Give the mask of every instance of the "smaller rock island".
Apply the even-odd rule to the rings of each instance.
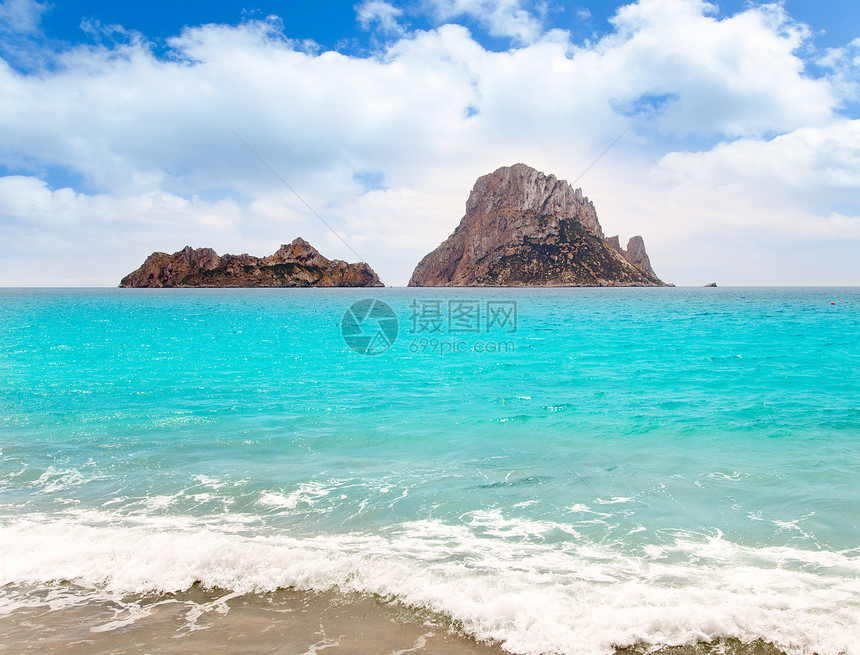
[[[326,258],[300,236],[287,245],[283,245],[273,255],[259,258],[246,254],[237,255],[227,254],[220,256],[211,248],[192,248],[188,245],[182,250],[171,254],[156,252],[147,257],[142,266],[123,278],[118,287],[126,288],[231,287],[377,287],[384,286],[370,266],[363,262],[353,264]]]

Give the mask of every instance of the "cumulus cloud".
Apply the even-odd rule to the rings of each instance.
[[[46,3],[40,3],[33,0],[1,0],[0,5],[0,56],[5,61],[13,63],[21,69],[37,70],[41,67],[40,54],[41,43],[45,38],[40,28],[42,16],[50,9],[50,5]]]
[[[234,130],[391,284],[405,284],[415,263],[456,227],[474,178],[517,160],[572,180],[624,129],[633,128],[582,181],[608,233],[644,234],[658,272],[674,282],[699,281],[694,271],[707,256],[677,257],[690,243],[716,249],[713,233],[751,238],[750,224],[762,229],[754,244],[765,245],[783,220],[785,234],[835,235],[854,226],[859,169],[856,125],[838,115],[840,91],[831,78],[812,79],[797,53],[807,36],[780,7],[753,8],[721,20],[700,0],[641,0],[618,11],[612,33],[588,46],[574,46],[564,32],[542,32],[537,18],[526,12],[521,27],[514,29],[521,3],[444,0],[439,11],[508,16],[507,34],[527,44],[500,53],[485,49],[463,26],[448,24],[432,30],[405,33],[369,58],[317,51],[285,38],[278,19],[189,28],[169,41],[167,55],[159,57],[143,39],[70,49],[57,54],[50,70],[28,76],[0,61],[0,162],[18,175],[1,178],[0,224],[7,259],[58,247],[95,267],[92,253],[106,251],[100,283],[113,283],[152,250],[176,250],[187,244],[263,255],[301,234],[328,256],[354,260],[353,256],[234,135]],[[400,17],[392,5],[371,0],[357,7],[358,16],[379,27]],[[47,185],[52,169],[86,182],[74,190]],[[0,266],[0,284],[17,284],[18,269]],[[682,153],[678,145],[686,135],[696,135],[696,150]]]
[[[799,126],[829,120],[836,101],[832,88],[826,81],[812,79],[806,75],[804,63],[796,54],[809,32],[804,26],[793,23],[779,4],[757,7],[719,21],[711,15],[712,6],[699,0],[641,0],[621,8],[612,21],[618,31],[599,42],[593,50],[581,53],[585,59],[592,57],[602,60],[598,70],[615,89],[615,106],[624,113],[649,119],[662,133],[681,135],[711,133],[739,136],[789,130]]]
[[[32,34],[38,30],[42,15],[49,9],[48,3],[40,3],[33,0],[4,0],[0,5],[0,32],[22,34]]]
[[[364,29],[370,29],[376,27],[381,31],[387,34],[394,35],[401,35],[405,33],[405,29],[399,24],[398,20],[403,14],[402,10],[382,0],[366,0],[355,8],[359,22]]]
[[[728,143],[723,143],[706,152],[690,153],[671,153],[665,156],[657,169],[658,173],[679,184],[719,187],[740,180],[759,191],[764,199],[791,196],[791,203],[804,200],[820,205],[821,199],[845,201],[860,188],[860,120],[839,119],[825,126],[807,126],[770,139],[741,139]]]
[[[815,62],[830,71],[828,79],[840,97],[846,100],[857,101],[860,97],[860,37],[840,48],[830,48]]]
[[[624,207],[624,213],[651,212],[662,217],[656,235],[663,250],[664,273],[682,275],[681,270],[712,271],[699,278],[718,277],[727,284],[858,284],[860,276],[854,253],[860,246],[860,205],[857,200],[860,183],[860,120],[838,119],[825,126],[807,126],[770,139],[746,138],[720,144],[708,151],[668,153],[646,178],[650,196],[643,184],[641,200],[636,207]]]
[[[0,176],[0,209],[4,238],[0,248],[0,277],[5,285],[24,286],[63,285],[67,286],[115,284],[128,271],[130,263],[156,250],[164,250],[174,243],[182,243],[194,236],[197,230],[206,230],[210,240],[223,244],[236,236],[232,228],[241,212],[236,203],[227,199],[209,204],[197,198],[189,199],[159,191],[132,195],[79,193],[70,188],[50,189],[43,180],[30,176]]]
[[[457,18],[467,17],[479,22],[492,36],[509,37],[518,43],[531,43],[537,40],[543,32],[542,20],[519,0],[426,0],[428,5],[438,20],[445,21]]]
[[[652,173],[652,182],[665,186],[679,203],[708,208],[717,215],[702,224],[678,228],[681,232],[698,231],[724,232],[731,228],[743,229],[747,235],[758,230],[772,238],[805,240],[827,238],[860,240],[860,206],[856,201],[860,187],[860,120],[838,120],[826,126],[804,127],[771,139],[743,139],[718,145],[710,151],[690,153],[677,152],[666,155]]]

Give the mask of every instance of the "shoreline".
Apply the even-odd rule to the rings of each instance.
[[[238,593],[220,589],[205,589],[196,583],[191,589],[178,593],[126,596],[115,601],[93,600],[65,604],[57,601],[47,587],[20,591],[42,596],[42,601],[0,616],[0,639],[7,651],[20,654],[111,655],[138,653],[209,653],[254,654],[258,653],[313,654],[325,650],[327,654],[352,653],[459,655],[501,655],[507,652],[496,646],[481,643],[455,630],[450,620],[372,596],[334,591],[319,592],[284,589],[268,593]],[[65,585],[72,592],[74,585]]]
[[[44,653],[70,655],[118,655],[143,652],[155,654],[222,652],[234,654],[279,653],[294,655],[313,655],[324,650],[333,655],[349,653],[451,655],[504,655],[511,653],[499,645],[480,642],[466,634],[452,619],[373,596],[333,590],[322,592],[283,589],[268,593],[241,593],[218,589],[204,589],[197,583],[188,590],[177,593],[128,596],[115,600],[87,600],[65,603],[57,599],[58,586],[18,590],[43,600],[0,616],[0,638],[8,651],[23,655]],[[646,644],[615,648],[613,655],[786,655],[782,649],[760,639],[747,643],[731,637],[708,642],[675,646]],[[74,594],[75,585],[66,584],[62,586]]]

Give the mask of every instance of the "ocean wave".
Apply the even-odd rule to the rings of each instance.
[[[640,644],[676,645],[720,638],[770,641],[790,653],[860,655],[860,551],[817,551],[786,547],[755,547],[733,543],[718,535],[678,531],[658,546],[635,552],[617,545],[572,538],[554,542],[522,538],[557,527],[548,523],[514,524],[499,511],[476,515],[471,525],[417,520],[376,531],[297,537],[282,531],[263,531],[231,517],[117,517],[92,510],[74,515],[31,515],[5,520],[0,527],[0,585],[6,585],[0,607],[6,613],[16,610],[15,585],[44,585],[71,593],[64,581],[104,596],[180,592],[197,583],[237,594],[281,589],[330,590],[371,594],[447,616],[469,636],[498,643],[507,651],[520,654],[559,653],[578,655],[613,652],[614,648]],[[34,603],[32,594],[17,596],[21,603]]]
[[[316,505],[317,501],[329,495],[333,489],[339,485],[338,481],[333,481],[327,484],[316,481],[299,484],[297,489],[287,494],[279,491],[266,491],[262,493],[258,502],[263,505],[279,509],[293,510],[301,506],[311,510]]]

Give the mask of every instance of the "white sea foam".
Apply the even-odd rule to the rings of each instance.
[[[625,503],[633,500],[633,497],[619,497],[613,496],[612,498],[607,500],[599,498],[595,499],[596,504],[605,504],[603,505],[612,504]]]
[[[331,481],[327,484],[315,481],[299,484],[296,489],[287,494],[280,491],[267,491],[262,493],[259,500],[260,504],[281,509],[293,510],[298,508],[313,509],[318,500],[330,494],[334,486],[338,485],[337,481]]]
[[[579,537],[579,533],[568,524],[549,521],[539,521],[521,518],[505,518],[501,510],[494,509],[492,510],[480,510],[470,513],[469,525],[484,528],[484,534],[506,538],[538,538],[542,539],[549,533],[556,530]]]
[[[158,495],[148,496],[142,503],[147,511],[157,511],[166,509],[172,505],[183,496],[182,492],[170,495]]]
[[[568,511],[574,513],[594,513],[586,504],[577,503],[568,508]]]
[[[393,651],[390,655],[405,655],[408,653],[412,653],[421,652],[426,646],[428,638],[432,638],[435,634],[433,632],[429,632],[418,637],[410,648]]]
[[[733,481],[739,481],[748,478],[750,474],[735,471],[731,474],[727,474],[722,472],[714,472],[709,474],[707,478],[715,479]]]
[[[638,643],[680,644],[716,637],[769,640],[792,653],[860,655],[860,551],[814,551],[785,547],[756,548],[732,543],[725,538],[677,531],[643,553],[572,538],[553,543],[523,538],[556,527],[544,522],[515,522],[498,512],[486,512],[469,525],[417,520],[377,533],[360,532],[298,539],[282,532],[254,533],[233,518],[138,517],[118,523],[115,516],[92,511],[53,517],[33,515],[5,521],[0,530],[0,585],[13,585],[3,590],[6,612],[16,603],[33,603],[33,596],[15,596],[14,585],[47,585],[63,579],[102,594],[184,591],[196,582],[238,593],[293,587],[319,590],[335,588],[379,595],[448,615],[475,638],[496,640],[512,653],[532,654],[553,652],[580,655],[611,652],[614,647]]]
[[[44,493],[54,493],[83,484],[89,480],[79,470],[74,468],[66,469],[60,469],[50,466],[32,485],[40,487],[40,491]]]
[[[324,637],[322,640],[312,645],[303,653],[300,655],[315,655],[319,652],[326,649],[339,646],[341,637],[333,638]]]
[[[192,476],[192,479],[199,484],[205,486],[209,487],[216,490],[224,487],[227,483],[220,480],[216,478],[209,476],[199,474]]]

